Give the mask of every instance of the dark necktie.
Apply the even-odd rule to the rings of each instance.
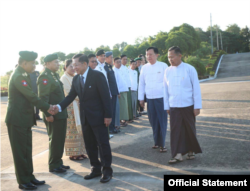
[[[80,81],[82,89],[83,92],[84,84],[84,77],[82,76],[80,76]]]

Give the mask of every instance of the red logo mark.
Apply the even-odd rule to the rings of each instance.
[[[22,84],[23,86],[27,86],[27,82],[24,80],[22,80]]]
[[[43,79],[43,84],[46,85],[47,85],[48,81],[47,79]]]

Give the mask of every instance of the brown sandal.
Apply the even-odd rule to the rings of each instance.
[[[72,160],[83,160],[85,158],[82,156],[70,156],[69,159]]]
[[[158,149],[160,147],[156,145],[151,147],[153,148],[151,149]]]
[[[166,152],[167,152],[167,149],[164,147],[160,147],[160,151],[161,153]]]

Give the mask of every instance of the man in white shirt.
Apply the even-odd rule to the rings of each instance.
[[[129,119],[128,108],[127,93],[129,89],[128,90],[128,86],[126,82],[126,78],[124,74],[125,73],[121,71],[121,59],[119,57],[115,57],[117,58],[114,58],[114,66],[115,66],[113,70],[114,70],[116,76],[119,75],[121,77],[120,80],[117,81],[119,89],[120,95],[119,101],[120,111],[120,120],[128,121],[127,120]]]
[[[95,69],[96,70],[97,70],[103,73],[107,81],[108,82],[106,70],[104,69],[105,63],[105,54],[104,50],[98,50],[96,53],[97,63],[98,63]]]
[[[153,130],[154,144],[153,148],[155,149],[160,148],[160,152],[166,152],[167,150],[165,147],[165,141],[167,126],[167,113],[164,109],[163,104],[163,77],[165,69],[169,66],[165,63],[157,61],[158,53],[158,49],[155,47],[149,47],[146,51],[146,55],[148,63],[143,66],[140,73],[139,81],[138,98],[140,101],[140,105],[144,108],[144,95],[146,92],[147,102],[147,106],[149,121],[151,125]]]
[[[134,119],[138,119],[138,117],[136,117],[137,111],[137,102],[138,98],[137,94],[138,86],[138,73],[135,69],[137,64],[136,61],[132,60],[131,59],[130,64],[129,72],[131,84],[131,93],[132,107]]]
[[[195,118],[199,114],[202,107],[201,92],[197,73],[194,67],[186,63],[182,62],[181,57],[182,57],[180,48],[175,46],[168,49],[168,58],[171,66],[165,70],[164,75],[164,108],[170,116],[170,126],[171,130],[170,139],[171,146],[172,158],[168,163],[175,163],[183,161],[182,155],[187,154],[187,159],[191,160],[195,158],[194,153],[202,153],[200,146],[196,137]]]
[[[132,123],[133,121],[133,112],[132,108],[131,91],[131,83],[129,79],[129,70],[127,66],[126,67],[127,61],[127,56],[125,55],[121,55],[121,65],[122,63],[120,70],[121,68],[121,71],[126,80],[125,80],[129,89],[127,93],[127,100],[128,106],[127,104],[129,114],[129,118],[128,123]]]

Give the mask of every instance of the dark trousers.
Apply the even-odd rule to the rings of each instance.
[[[28,183],[35,178],[33,174],[33,170],[32,151],[32,134],[31,127],[23,127],[10,124],[7,124],[8,132],[14,161],[15,171],[16,177],[18,184],[23,184]]]
[[[170,108],[170,126],[171,130],[170,137],[171,138],[170,143],[171,147],[172,157],[175,157],[177,153],[181,153],[183,155],[189,152],[189,151],[193,151],[195,153],[202,153],[200,146],[196,137],[195,119],[194,112],[193,113],[194,107],[192,106],[188,106],[190,107],[178,108]]]
[[[90,161],[91,167],[91,171],[97,173],[102,171],[103,174],[107,174],[112,175],[113,171],[111,167],[112,159],[111,150],[109,142],[109,136],[107,128],[103,123],[103,125],[95,126],[90,126],[90,125],[85,117],[85,124],[83,125],[82,126],[85,145],[88,156]],[[101,162],[99,161],[98,156],[98,148],[100,154]]]
[[[63,163],[62,159],[64,150],[65,139],[66,135],[67,123],[67,119],[62,119],[54,120],[54,122],[49,122],[44,119],[45,124],[47,129],[47,131],[49,138],[49,169],[52,169],[60,167]]]
[[[111,105],[112,109],[112,121],[110,125],[109,126],[109,130],[111,131],[115,130],[115,121],[116,113],[116,109],[117,95],[112,95]]]
[[[167,114],[166,110],[164,110],[163,98],[158,98],[160,99],[147,99],[147,105],[148,115],[149,121],[151,125],[153,130],[153,134],[155,145],[156,146],[164,147],[165,145],[165,141],[167,130]]]
[[[39,108],[35,107],[35,114],[36,118],[37,118],[41,117],[39,115]]]

